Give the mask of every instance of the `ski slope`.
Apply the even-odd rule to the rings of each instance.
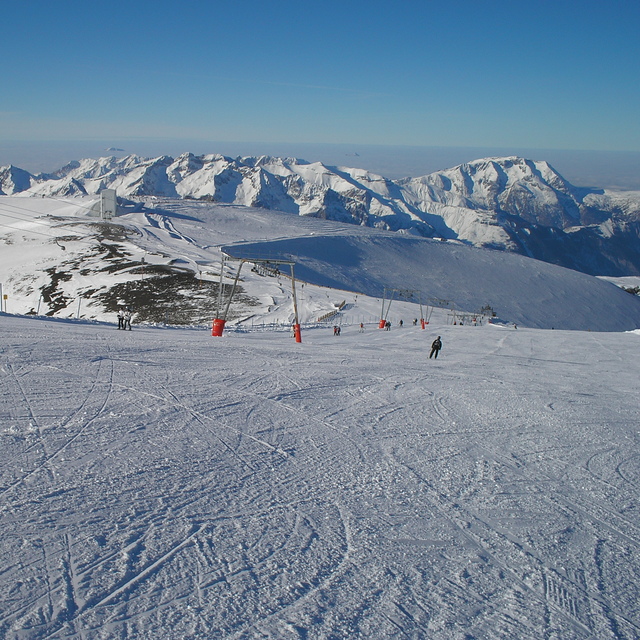
[[[435,316],[426,330],[408,325],[385,332],[368,323],[363,333],[347,325],[338,338],[327,327],[304,331],[301,345],[286,332],[228,332],[220,339],[203,330],[135,326],[132,332],[119,332],[113,324],[2,315],[0,328],[0,637],[12,640],[187,639],[415,638],[626,639],[640,638],[639,547],[640,438],[637,409],[640,339],[638,332],[608,333],[449,325],[445,316]],[[445,344],[437,361],[427,359],[430,343],[439,334]]]
[[[54,314],[58,317],[109,320],[115,315],[99,299],[99,294],[116,285],[143,279],[141,264],[188,271],[210,281],[218,282],[222,249],[235,257],[286,258],[295,260],[297,277],[306,283],[306,295],[300,310],[302,323],[312,323],[350,296],[359,295],[359,305],[351,312],[352,322],[373,312],[359,306],[366,297],[382,300],[385,289],[410,290],[424,301],[438,299],[442,306],[473,314],[488,304],[503,320],[534,328],[606,331],[625,331],[640,328],[640,299],[601,279],[519,255],[415,237],[363,227],[261,209],[172,199],[151,199],[139,204],[139,210],[116,217],[108,224],[86,215],[95,201],[88,198],[49,199],[0,196],[0,282],[8,299],[4,310],[14,313]],[[253,315],[262,320],[291,322],[292,304],[289,284],[256,275],[248,268],[242,273],[241,287],[256,304],[246,309],[234,302],[235,322]],[[52,291],[61,308],[49,308],[41,299],[42,290]],[[209,323],[215,311],[216,300],[212,297],[203,315]],[[226,284],[234,282],[235,264],[225,271]],[[326,288],[337,291],[328,305]]]

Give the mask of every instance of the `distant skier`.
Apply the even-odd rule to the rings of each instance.
[[[399,322],[399,327],[402,328],[403,326],[403,321],[401,318]]]
[[[385,329],[386,331],[390,331],[391,327],[391,323],[390,321],[386,321],[385,325]]]
[[[418,319],[416,318],[414,318],[413,321],[413,326],[417,326]]]
[[[437,359],[439,351],[441,350],[442,346],[441,337],[439,336],[433,341],[429,358],[431,359],[435,354],[435,359]]]
[[[127,307],[124,312],[123,317],[124,324],[123,325],[123,329],[131,331],[131,318],[132,316],[131,311],[129,307]]]
[[[120,308],[118,311],[117,315],[118,321],[118,329],[124,329],[124,309]]]
[[[362,321],[360,324],[359,332],[362,333],[364,332],[365,326],[364,328],[364,324]]]

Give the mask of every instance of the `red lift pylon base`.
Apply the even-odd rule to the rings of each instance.
[[[216,317],[213,321],[212,330],[212,336],[219,337],[223,336],[223,332],[226,321]]]

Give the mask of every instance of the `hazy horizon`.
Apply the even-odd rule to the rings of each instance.
[[[515,155],[535,160],[546,160],[565,178],[577,186],[632,190],[640,190],[640,152],[626,151],[597,151],[550,149],[532,149],[501,147],[455,147],[384,145],[207,141],[185,139],[130,139],[122,140],[12,141],[0,141],[0,166],[13,165],[35,174],[53,172],[71,161],[113,155],[120,157],[131,153],[150,158],[165,155],[176,156],[187,151],[197,155],[217,153],[231,157],[265,155],[300,158],[310,162],[318,161],[331,166],[346,166],[364,169],[391,179],[419,176],[484,157]]]

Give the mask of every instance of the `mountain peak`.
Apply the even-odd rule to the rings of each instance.
[[[0,167],[0,195],[9,195],[21,192],[29,189],[34,178],[30,173],[20,168],[13,165]]]
[[[328,166],[322,163],[267,155],[230,158],[219,154],[197,155],[186,152],[175,158],[166,155],[148,159],[132,154],[119,158],[112,156],[69,163],[55,174],[34,176],[14,167],[2,169],[0,187],[4,194],[23,192],[31,195],[50,196],[77,194],[95,194],[106,188],[115,189],[119,197],[140,198],[148,196],[199,199],[278,210],[293,214],[323,218],[431,237],[454,239],[473,245],[518,252],[574,268],[606,275],[627,275],[640,272],[640,233],[635,222],[640,216],[640,203],[635,199],[574,187],[547,162],[514,156],[481,158],[421,177],[391,181],[362,169]],[[606,254],[605,261],[593,256]]]

